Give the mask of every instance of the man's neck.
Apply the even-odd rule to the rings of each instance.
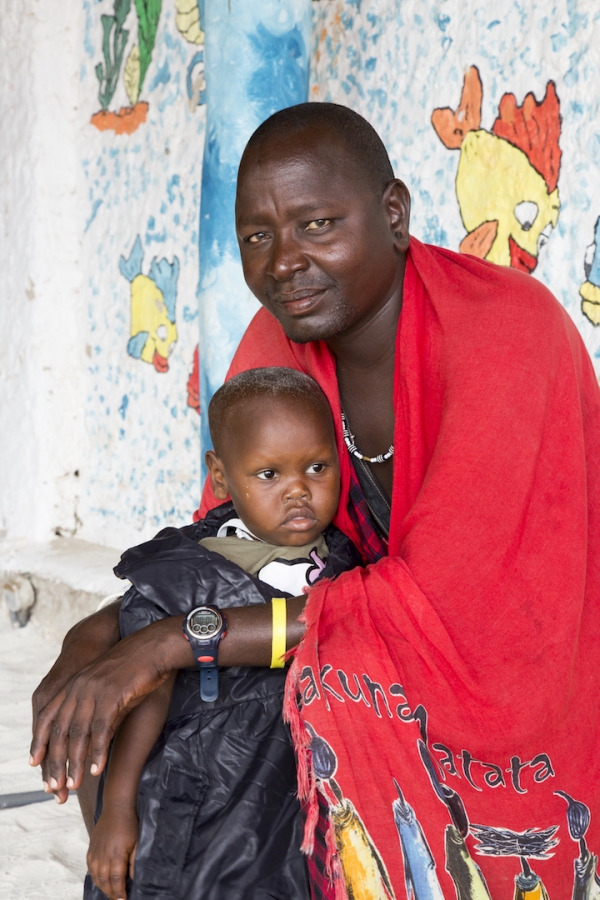
[[[404,258],[402,258],[393,284],[383,304],[368,318],[359,323],[351,329],[327,341],[328,345],[336,357],[338,372],[343,371],[367,371],[387,366],[394,356],[397,327],[401,310],[404,273]]]
[[[349,425],[360,451],[370,457],[380,454],[387,450],[394,441],[394,419],[393,392],[396,334],[401,309],[405,262],[402,257],[392,286],[384,302],[371,317],[363,321],[354,329],[327,342],[336,357],[338,385],[342,406],[345,411]],[[372,468],[385,493],[391,498],[393,483],[393,458]]]

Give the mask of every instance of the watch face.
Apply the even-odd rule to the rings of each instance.
[[[187,628],[189,632],[197,638],[207,640],[215,636],[219,631],[222,625],[222,618],[216,611],[207,608],[195,611],[187,620]]]

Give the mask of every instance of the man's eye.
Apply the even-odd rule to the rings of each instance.
[[[319,474],[325,470],[326,466],[322,463],[315,463],[308,468],[307,472],[313,474]]]
[[[266,233],[259,232],[244,238],[244,242],[248,243],[252,243],[252,244],[260,242],[266,238]]]
[[[314,220],[310,222],[306,225],[306,230],[312,230],[310,231],[318,230],[322,228],[326,227],[332,223],[332,219],[323,218],[325,219],[320,219]]]
[[[271,480],[275,478],[276,474],[275,470],[264,470],[256,475],[260,480],[264,480],[266,481]]]

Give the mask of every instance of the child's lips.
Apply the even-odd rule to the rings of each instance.
[[[284,519],[282,524],[295,531],[299,531],[310,530],[315,524],[317,520],[313,511],[308,507],[298,507],[290,510]]]

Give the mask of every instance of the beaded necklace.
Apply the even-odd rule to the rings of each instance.
[[[349,452],[357,458],[365,462],[373,464],[385,462],[394,456],[394,448],[393,443],[386,452],[373,457],[369,457],[361,453],[354,442],[355,437],[350,431],[344,411],[342,410],[341,416],[342,420],[343,433],[344,441]]]

